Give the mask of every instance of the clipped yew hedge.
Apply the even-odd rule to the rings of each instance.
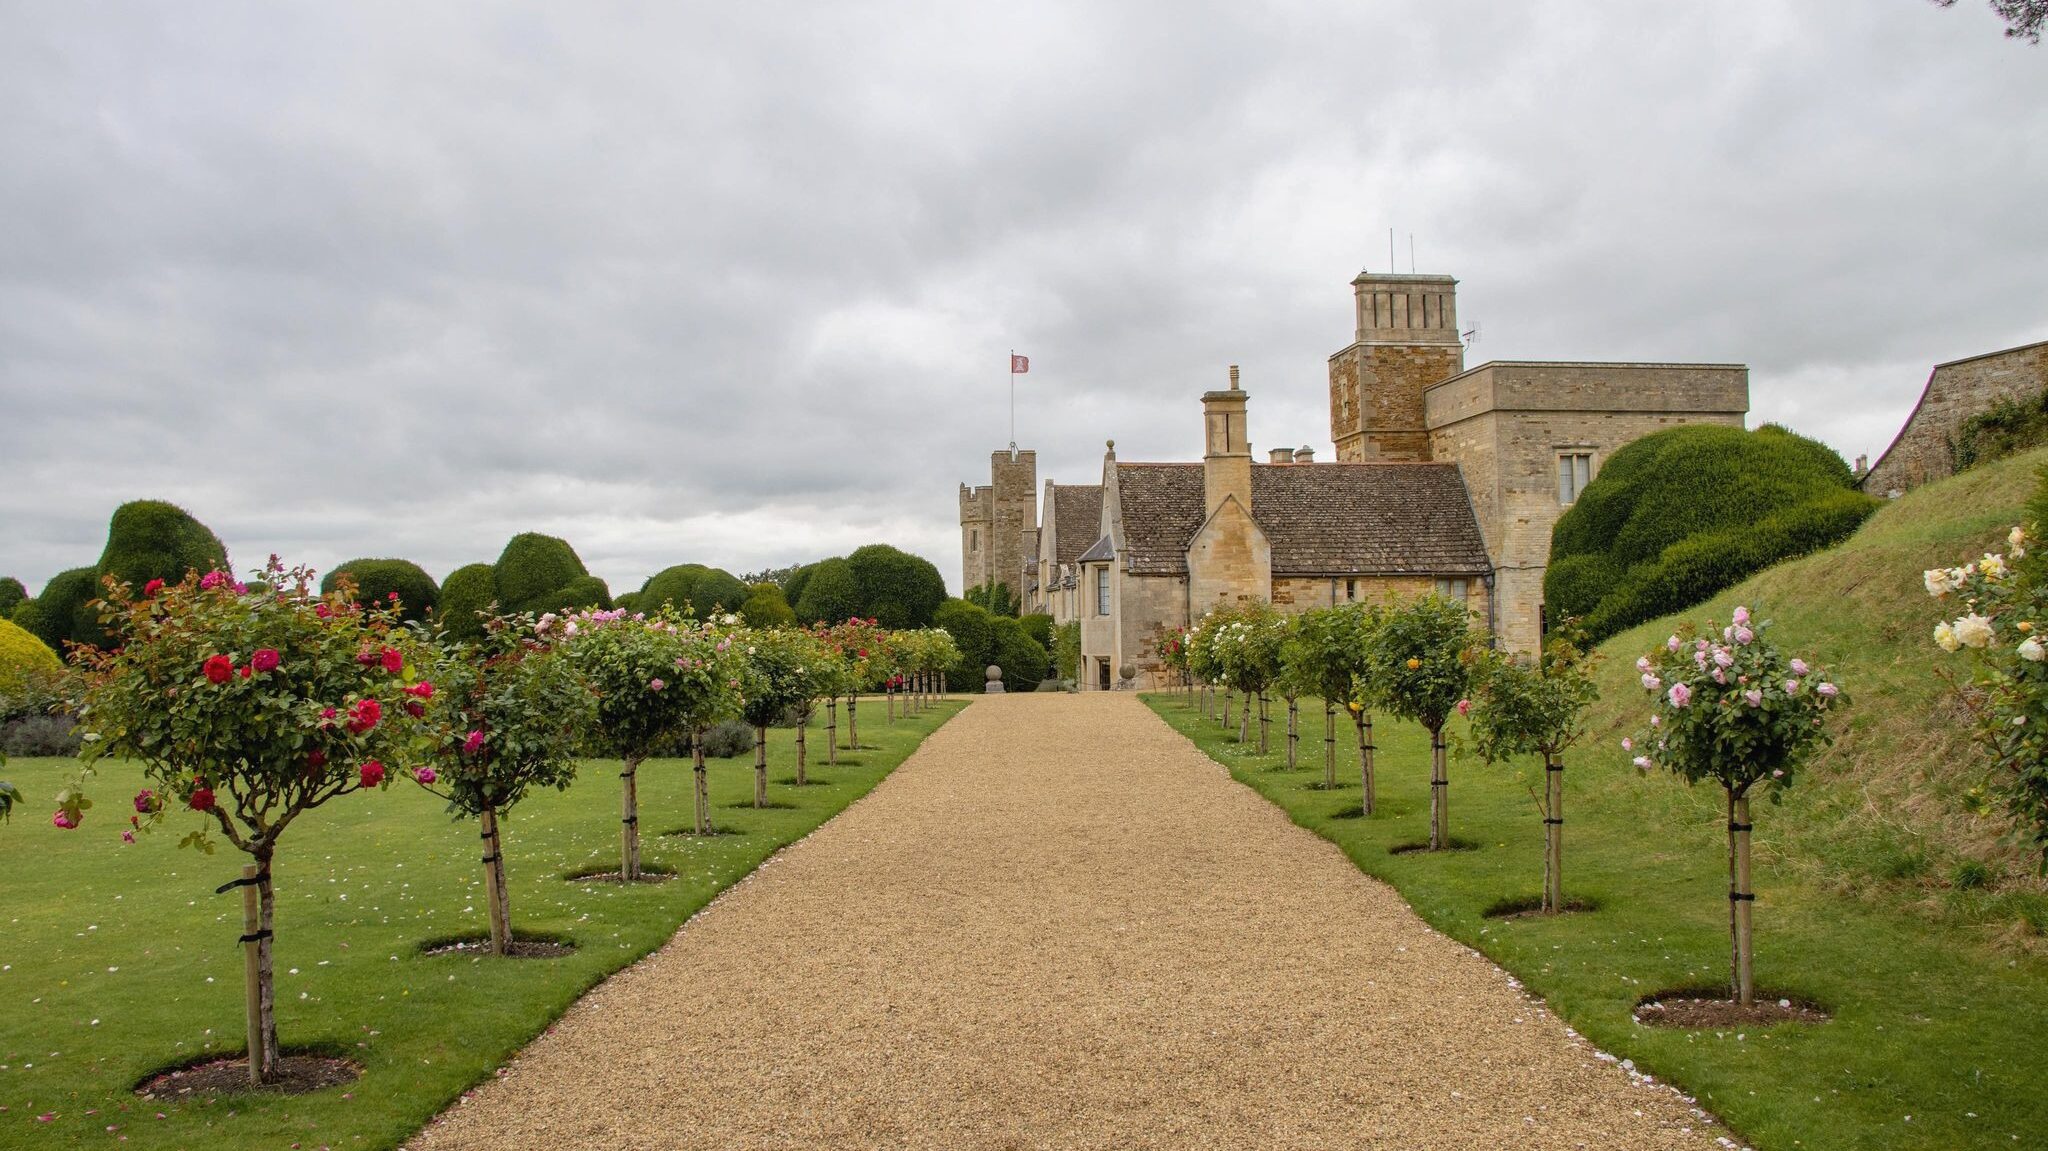
[[[1682,427],[1653,434],[1619,449],[1556,525],[1544,588],[1545,612],[1553,626],[1566,617],[1578,617],[1594,642],[1635,624],[1693,606],[1759,570],[1791,557],[1830,547],[1853,532],[1878,507],[1878,501],[1856,490],[1850,469],[1832,449],[1774,424],[1751,430],[1711,426]]]
[[[429,574],[411,561],[392,558],[359,558],[340,564],[325,575],[320,586],[323,594],[332,592],[345,575],[356,584],[356,602],[382,608],[395,594],[403,619],[415,622],[423,621],[438,608],[441,590]]]

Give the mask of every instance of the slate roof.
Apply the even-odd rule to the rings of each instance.
[[[1251,514],[1270,542],[1274,575],[1306,576],[1376,574],[1481,574],[1491,569],[1464,483],[1456,465],[1437,463],[1325,463],[1277,465],[1253,464]],[[1196,463],[1118,463],[1116,472],[1125,534],[1127,570],[1135,574],[1180,574],[1186,571],[1185,551],[1205,517],[1203,465]]]
[[[1102,485],[1069,485],[1053,484],[1053,520],[1056,534],[1054,559],[1056,563],[1067,564],[1078,562],[1081,554],[1096,538],[1099,532],[1102,495]]]
[[[1114,552],[1111,537],[1106,534],[1098,539],[1078,557],[1076,562],[1081,563],[1105,562],[1114,559]]]

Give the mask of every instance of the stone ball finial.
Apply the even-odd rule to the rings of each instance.
[[[988,694],[1004,693],[1006,690],[1002,682],[1002,671],[998,665],[990,664],[985,671],[985,682],[984,692]]]
[[[1000,681],[1002,677],[1002,671],[998,665],[991,664],[985,670],[985,680],[992,682]]]
[[[1108,439],[1106,442],[1106,449],[1113,453],[1115,447],[1115,443],[1113,439]]]
[[[1129,663],[1124,663],[1119,668],[1119,674],[1122,679],[1127,680],[1131,680],[1135,679],[1137,672],[1135,666]]]

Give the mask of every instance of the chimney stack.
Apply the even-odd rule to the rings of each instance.
[[[1293,452],[1293,462],[1305,464],[1313,462],[1313,450],[1311,446],[1304,445]]]
[[[1289,464],[1294,462],[1294,452],[1290,449],[1282,447],[1269,449],[1269,464]]]
[[[1240,386],[1238,365],[1229,367],[1229,389],[1204,393],[1205,448],[1204,463],[1205,515],[1214,512],[1226,498],[1235,498],[1248,513],[1251,507],[1251,454],[1246,423],[1247,396]]]

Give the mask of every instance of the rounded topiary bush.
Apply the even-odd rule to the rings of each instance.
[[[1569,615],[1581,618],[1591,639],[1598,640],[1635,624],[1695,605],[1756,571],[1787,558],[1828,547],[1852,533],[1879,503],[1854,489],[1851,471],[1831,448],[1771,424],[1753,431],[1717,426],[1682,427],[1653,434],[1619,449],[1556,524],[1544,587],[1545,612],[1553,624]]]
[[[943,578],[931,562],[886,544],[872,544],[857,549],[845,558],[853,576],[859,600],[852,614],[876,619],[882,628],[907,629],[929,626],[937,609],[948,599]]]
[[[61,672],[62,662],[54,650],[37,637],[9,621],[0,620],[0,696],[12,696],[22,693],[36,677]]]
[[[688,608],[700,618],[708,617],[715,612],[739,610],[748,597],[747,588],[738,578],[723,570],[693,563],[671,566],[649,578],[639,592],[640,610],[657,610],[665,604],[680,609]]]
[[[588,574],[573,579],[554,592],[544,595],[524,610],[545,611],[572,611],[587,608],[609,610],[613,606],[608,587],[602,579]]]
[[[228,555],[225,546],[213,532],[181,508],[164,501],[140,500],[122,504],[111,517],[107,542],[97,566],[98,574],[125,581],[138,589],[152,578],[174,583],[184,578],[188,571],[228,570]]]
[[[28,598],[25,586],[20,580],[13,577],[0,577],[0,620],[9,617],[16,607]]]
[[[26,626],[52,651],[63,652],[67,641],[97,644],[102,635],[96,613],[85,606],[100,595],[95,568],[72,568],[53,576],[33,602],[34,608],[32,620]]]
[[[857,614],[861,609],[860,590],[848,561],[843,558],[833,558],[813,565],[800,598],[793,607],[800,624],[841,622]]]
[[[588,572],[572,547],[564,540],[538,533],[521,533],[510,540],[495,565],[497,594],[505,611],[550,610],[571,582],[589,576]]]
[[[1045,648],[1030,637],[1018,619],[1006,616],[991,616],[992,662],[1001,668],[1004,682],[1022,691],[1046,678],[1049,672],[1050,660]]]
[[[382,607],[396,593],[404,620],[422,621],[437,608],[441,592],[434,580],[419,566],[407,560],[390,558],[362,558],[345,562],[330,570],[321,582],[322,594],[332,592],[345,575],[356,584],[356,602]]]
[[[952,682],[971,685],[980,683],[984,668],[994,660],[994,619],[985,608],[964,599],[954,598],[944,602],[934,614],[933,625],[949,633],[960,656],[946,672]]]
[[[747,627],[760,629],[793,625],[796,621],[795,612],[785,598],[781,588],[771,583],[754,585],[738,610]]]
[[[483,630],[479,613],[491,611],[499,599],[495,570],[490,564],[474,563],[459,568],[450,573],[440,588],[437,618],[441,625],[450,635],[460,638],[476,639],[482,636]]]

